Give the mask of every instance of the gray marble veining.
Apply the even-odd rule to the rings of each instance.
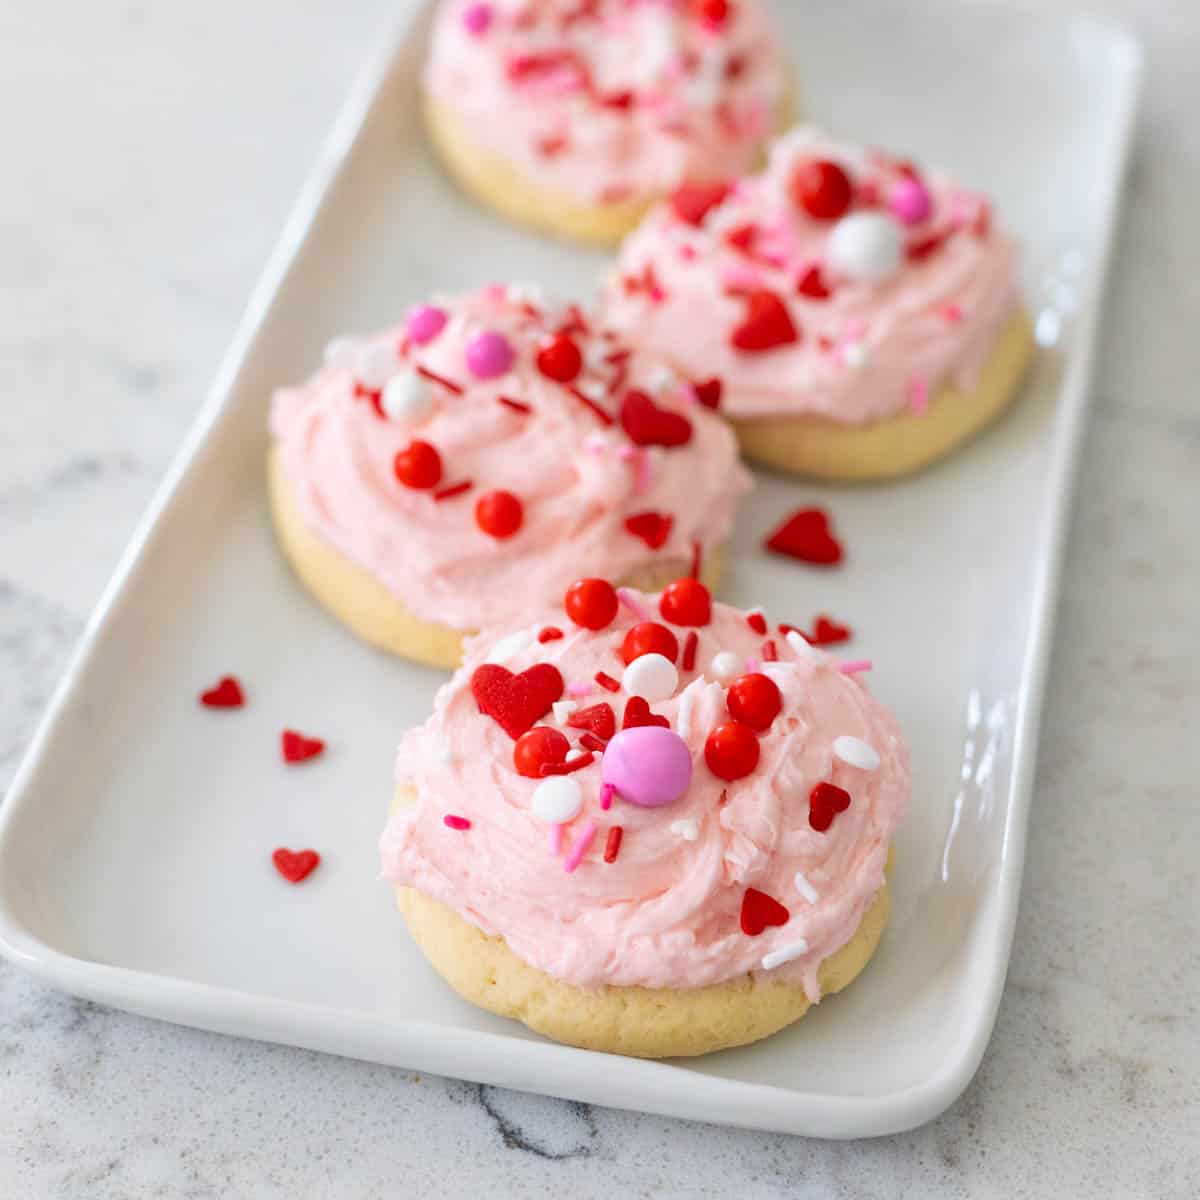
[[[958,1105],[921,1131],[862,1144],[821,1143],[696,1125],[571,1104],[175,1028],[72,1000],[0,964],[0,1197],[244,1197],[498,1195],[918,1197],[1193,1197],[1200,1194],[1200,914],[1195,847],[1200,841],[1191,726],[1200,714],[1200,409],[1194,382],[1200,248],[1200,127],[1195,122],[1200,10],[1166,1],[1107,0],[1098,6],[1135,24],[1150,46],[1149,84],[1096,371],[1096,411],[1081,472],[1047,706],[1021,913],[998,1027],[978,1076]],[[0,96],[8,183],[0,196],[0,608],[0,786],[4,786],[113,563],[184,431],[336,102],[389,6],[384,0],[150,5],[131,1],[14,0],[0,8]]]

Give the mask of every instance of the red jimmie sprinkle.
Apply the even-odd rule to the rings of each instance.
[[[594,753],[589,750],[580,756],[562,763],[543,763],[540,769],[540,774],[544,777],[570,774],[589,765],[595,758]]]
[[[623,832],[623,827],[617,825],[611,827],[607,834],[603,856],[603,861],[607,863],[613,863],[618,856],[622,842]]]
[[[562,639],[564,635],[560,629],[552,626],[548,626],[539,631],[537,637],[537,641],[542,644],[557,640]]]
[[[458,831],[464,831],[469,830],[472,826],[471,821],[467,818],[453,814],[445,814],[443,817],[443,824],[449,828]]]
[[[612,692],[616,692],[620,690],[620,683],[615,679],[606,673],[601,671],[596,674],[594,678],[596,683],[607,690]]]
[[[465,480],[441,489],[433,493],[433,499],[438,502],[454,498],[470,490],[473,486],[473,481],[469,480]]]
[[[453,394],[460,395],[464,393],[464,388],[455,382],[421,365],[417,365],[415,369],[418,375],[445,388]]]
[[[571,386],[566,389],[570,395],[590,409],[604,425],[609,426],[614,424],[613,417],[577,387]]]
[[[245,702],[244,690],[236,677],[227,675],[221,678],[216,685],[202,692],[199,698],[201,704],[207,707],[216,708],[233,708],[242,707]]]
[[[504,406],[523,415],[531,414],[533,410],[530,405],[507,396],[502,395],[497,398],[499,403]]]
[[[686,671],[692,671],[695,667],[698,645],[698,633],[693,630],[688,633],[685,643],[682,660],[682,668]]]
[[[308,737],[291,729],[284,729],[281,735],[281,750],[284,761],[289,764],[293,764],[305,761],[320,755],[325,750],[325,743],[322,739]]]
[[[691,561],[688,573],[688,577],[694,579],[699,579],[701,574],[702,560],[702,548],[699,540],[692,540],[692,554]]]
[[[602,752],[607,744],[594,734],[590,732],[586,732],[580,737],[579,744],[586,749],[598,752]]]
[[[778,660],[778,652],[776,644],[773,640],[769,639],[764,644],[762,648],[762,659],[766,662],[774,662]]]
[[[762,612],[755,611],[747,614],[747,622],[753,631],[761,635],[765,635],[768,629],[767,622]]]

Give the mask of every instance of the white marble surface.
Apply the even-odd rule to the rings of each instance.
[[[1194,379],[1200,288],[1198,77],[1200,8],[1167,0],[1105,0],[1148,40],[1149,85],[1102,337],[1096,401],[1070,544],[1016,947],[995,1035],[977,1079],[952,1111],[920,1131],[869,1143],[835,1144],[717,1129],[568,1104],[178,1029],[73,1001],[0,964],[0,1197],[266,1197],[520,1194],[871,1197],[1193,1197],[1200,1194],[1200,923],[1196,861],[1200,822],[1191,753],[1200,706],[1200,411]],[[387,0],[271,0],[152,4],[141,0],[7,0],[0,8],[0,130],[5,150],[0,201],[0,650],[0,787],[6,784],[61,667],[131,528],[184,433],[327,122],[388,7]]]

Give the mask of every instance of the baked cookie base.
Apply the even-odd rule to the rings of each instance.
[[[850,425],[819,416],[787,416],[753,419],[731,420],[744,455],[751,460],[791,473],[828,480],[855,482],[889,479],[917,471],[945,455],[997,418],[1012,400],[1034,353],[1033,327],[1027,314],[1021,309],[1005,325],[972,391],[965,392],[947,384],[933,396],[924,414],[908,412],[863,425]]]
[[[436,667],[453,670],[461,663],[463,640],[473,633],[417,618],[404,604],[371,575],[316,535],[303,521],[290,483],[284,474],[276,447],[268,452],[267,473],[270,506],[279,543],[294,572],[327,610],[368,643],[400,656]],[[645,565],[620,583],[654,593],[688,571],[689,562],[669,560]],[[714,591],[722,571],[720,550],[710,552],[700,569],[703,582]]]
[[[396,887],[397,902],[415,942],[438,973],[464,999],[488,1011],[520,1021],[534,1031],[562,1043],[593,1050],[645,1058],[690,1057],[753,1042],[769,1036],[804,1016],[810,1006],[805,990],[797,984],[748,974],[726,982],[694,989],[663,989],[608,985],[590,989],[565,984],[521,960],[500,937],[486,935],[447,906],[411,888]],[[823,997],[842,990],[859,975],[878,946],[890,909],[886,883],[879,891],[849,942],[819,966],[819,981]],[[397,791],[394,808],[415,801],[415,792],[403,787]]]

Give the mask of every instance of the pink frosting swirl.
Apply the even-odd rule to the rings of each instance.
[[[698,636],[694,670],[682,670],[674,696],[650,706],[683,738],[693,757],[692,779],[683,798],[665,807],[643,809],[616,798],[610,810],[601,808],[601,759],[570,775],[582,786],[583,808],[563,829],[563,846],[569,848],[589,822],[599,829],[574,873],[547,846],[547,826],[532,812],[536,782],[514,770],[512,737],[480,710],[470,686],[475,669],[490,659],[517,674],[537,663],[553,663],[567,683],[590,684],[598,671],[622,678],[621,641],[637,617],[624,605],[613,624],[597,633],[575,629],[558,608],[521,635],[489,633],[471,641],[464,667],[439,691],[430,720],[403,736],[397,758],[398,783],[416,788],[417,803],[392,815],[380,842],[385,876],[419,890],[448,905],[486,933],[500,935],[521,959],[563,981],[580,986],[611,984],[689,989],[764,970],[763,957],[788,949],[796,956],[770,974],[800,982],[816,1001],[819,964],[849,940],[882,883],[889,843],[908,799],[908,755],[893,716],[870,695],[860,676],[841,673],[834,657],[775,637],[780,660],[760,666],[778,684],[783,708],[759,740],[761,757],[752,774],[727,784],[706,766],[705,743],[712,729],[729,720],[725,687],[715,676],[714,656],[726,651],[742,662],[761,659],[765,642],[738,609],[718,604]],[[764,892],[789,910],[788,922],[749,937],[739,920],[748,887]],[[809,824],[810,793],[824,781],[849,791],[850,803],[823,833]],[[879,755],[875,770],[849,764],[834,748],[840,737],[861,739]],[[595,688],[578,705],[612,704],[619,728],[628,695]],[[606,863],[603,850],[612,825],[623,827],[619,855]],[[565,630],[565,638],[539,645],[535,632],[548,621]],[[579,739],[564,709],[540,721]],[[459,832],[443,824],[447,813],[466,817],[471,829]],[[641,603],[658,617],[657,599],[642,596]],[[676,629],[681,647],[688,631]]]
[[[863,423],[923,405],[925,396],[946,380],[970,388],[1001,329],[1018,305],[1014,242],[994,225],[987,200],[934,171],[917,176],[912,165],[879,153],[836,143],[809,127],[798,127],[775,144],[767,171],[741,181],[695,225],[680,217],[669,202],[655,209],[623,245],[617,269],[606,283],[602,307],[604,320],[646,350],[688,367],[697,377],[719,377],[724,383],[723,409],[737,418],[816,413],[849,424]],[[830,260],[830,242],[838,221],[813,219],[794,201],[790,184],[797,165],[812,159],[836,162],[850,178],[854,191],[853,212],[884,216],[902,252],[898,269],[879,280],[847,277]],[[734,333],[749,315],[748,293],[758,291],[776,296],[797,331],[797,339],[757,353],[734,346]],[[695,328],[714,329],[714,336],[696,342]]]
[[[666,192],[692,177],[722,177],[748,169],[762,140],[773,131],[786,84],[778,49],[758,0],[738,0],[718,24],[705,20],[697,5],[676,0],[499,0],[487,6],[492,18],[484,25],[467,17],[481,6],[468,0],[445,0],[438,12],[424,81],[428,94],[464,119],[480,145],[518,165],[525,177],[588,202],[616,201]]]
[[[545,313],[513,288],[493,287],[441,306],[448,319],[440,329],[419,309],[412,320],[422,344],[407,339],[405,325],[355,342],[342,339],[330,346],[325,367],[302,386],[278,391],[269,422],[303,519],[316,534],[370,573],[419,617],[466,631],[515,620],[534,607],[553,602],[582,574],[622,577],[647,563],[691,560],[696,542],[707,553],[724,542],[750,478],[738,462],[735,441],[722,421],[695,401],[690,387],[673,373],[630,353],[614,336],[595,332],[574,308]],[[653,395],[653,404],[691,430],[681,444],[637,444],[619,423],[623,400],[635,387]],[[497,489],[517,496],[524,512],[516,534],[498,540],[481,530],[474,513],[478,497]],[[431,444],[441,457],[442,475],[435,488],[403,487],[394,471],[395,456],[415,440]],[[579,375],[567,385],[541,373],[537,354],[555,330],[564,330],[583,360]],[[514,356],[500,375],[488,374],[499,367],[496,333]],[[639,537],[626,522],[641,517],[651,524]]]

